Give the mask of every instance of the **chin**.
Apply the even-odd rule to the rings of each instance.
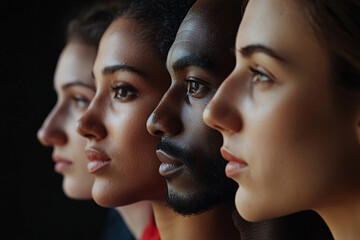
[[[209,190],[207,191],[196,191],[180,192],[173,188],[169,186],[168,190],[167,201],[168,206],[174,211],[179,214],[183,216],[199,215],[209,210],[214,207],[219,205],[223,203],[223,199],[218,196],[213,194],[213,192]]]
[[[256,203],[256,199],[254,199],[247,193],[239,186],[235,196],[235,202],[236,208],[241,217],[247,221],[252,222],[257,222],[261,221],[266,219],[265,218],[264,211],[260,210],[261,209]]]
[[[69,198],[77,200],[91,200],[92,198],[91,190],[91,186],[88,187],[80,184],[78,184],[78,181],[65,177],[63,181],[63,190],[66,196]]]
[[[261,197],[257,196],[251,196],[247,193],[242,190],[243,189],[238,189],[237,193],[236,191],[235,202],[236,208],[241,217],[247,221],[252,222],[258,222],[285,216],[294,213],[294,211],[290,211],[290,209],[287,209],[288,206],[282,206],[271,204],[273,203],[277,204],[273,201],[260,201]]]
[[[122,187],[118,185],[110,185],[106,179],[96,179],[93,186],[92,191],[92,196],[95,202],[99,205],[103,207],[110,208],[116,207],[123,206],[140,201],[146,199],[142,199],[138,196],[134,196],[136,195],[128,189],[122,189]]]

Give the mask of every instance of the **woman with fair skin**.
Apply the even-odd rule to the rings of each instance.
[[[360,55],[359,2],[350,0],[337,1],[333,0],[316,0],[312,1],[296,0],[250,0],[246,8],[244,17],[239,29],[236,44],[236,52],[237,64],[231,75],[225,80],[203,114],[205,122],[222,133],[224,141],[221,153],[229,162],[226,168],[226,175],[238,182],[239,186],[235,200],[239,212],[246,220],[257,221],[277,217],[304,210],[311,209],[317,211],[323,218],[337,240],[350,239],[357,239],[360,234],[360,101]]]
[[[46,146],[50,146],[54,148],[52,157],[55,164],[54,168],[56,172],[63,175],[63,189],[65,194],[70,198],[80,200],[87,200],[92,199],[91,190],[95,178],[87,171],[87,159],[84,153],[84,149],[86,144],[86,139],[81,136],[75,130],[76,122],[87,108],[95,94],[95,90],[94,81],[91,74],[95,59],[99,40],[101,36],[109,24],[113,15],[118,7],[114,6],[98,6],[83,14],[69,24],[67,38],[67,43],[62,52],[59,58],[55,73],[54,82],[55,89],[58,96],[58,100],[56,105],[46,119],[38,133],[38,137],[41,143]],[[152,214],[151,206],[149,202],[140,202],[131,205],[122,207],[117,209],[122,215],[134,236],[139,239],[148,223],[148,219]],[[127,229],[121,225],[115,225],[119,230],[113,230],[114,226],[106,226],[103,238],[110,239],[111,234],[127,235],[129,239],[133,239]],[[111,219],[118,221],[116,215]],[[120,232],[120,229],[124,229],[124,232]],[[112,212],[110,216],[115,215]]]

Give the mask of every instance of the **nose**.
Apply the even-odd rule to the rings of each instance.
[[[161,137],[178,135],[183,129],[183,124],[181,118],[181,109],[182,105],[180,101],[183,99],[178,91],[176,86],[170,88],[165,94],[155,109],[150,116],[147,121],[147,129],[149,133],[155,136]]]
[[[236,88],[232,85],[228,83],[235,80],[229,76],[221,85],[212,99],[209,103],[204,110],[203,115],[203,119],[206,125],[219,131],[222,133],[231,133],[238,132],[242,129],[243,125],[243,121],[240,112],[239,106],[235,105],[238,101],[239,97]]]
[[[106,137],[107,135],[107,131],[103,122],[104,108],[99,107],[99,103],[95,98],[91,103],[88,108],[82,116],[77,122],[76,127],[77,132],[84,137],[90,140],[100,140]]]
[[[60,146],[66,144],[67,140],[67,135],[64,129],[64,120],[60,113],[61,110],[59,105],[58,105],[53,108],[53,109],[49,114],[40,128],[37,133],[37,137],[41,144],[45,146]]]

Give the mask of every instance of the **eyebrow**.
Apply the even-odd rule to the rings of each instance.
[[[275,52],[275,51],[263,45],[259,44],[254,44],[256,45],[249,45],[240,49],[239,51],[242,55],[243,57],[248,58],[252,56],[253,54],[258,53],[263,53],[282,62],[286,62],[286,60]]]
[[[134,67],[124,64],[115,64],[117,65],[108,66],[104,68],[103,67],[102,74],[105,75],[110,75],[114,73],[119,71],[130,72],[134,73],[143,77],[146,77],[146,74],[140,70]]]
[[[95,86],[91,84],[87,84],[78,80],[75,81],[71,82],[70,82],[63,85],[62,88],[64,90],[73,86],[80,86],[88,88],[94,91],[96,91],[96,90]]]
[[[207,58],[202,56],[194,55],[187,55],[189,56],[185,56],[179,59],[174,63],[172,65],[173,70],[175,71],[179,71],[183,70],[188,67],[197,67],[205,70],[211,72],[215,72],[215,67],[213,63]]]

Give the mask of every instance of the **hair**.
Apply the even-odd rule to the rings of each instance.
[[[66,39],[67,43],[72,42],[79,42],[95,46],[97,48],[99,44],[101,38],[103,34],[114,18],[116,13],[120,7],[126,6],[126,3],[112,2],[95,5],[89,9],[84,10],[74,19],[70,22],[67,28],[67,34]],[[119,2],[125,2],[124,0]]]
[[[331,60],[334,76],[334,80],[346,89],[351,89],[356,91],[360,91],[360,50],[359,46],[360,40],[360,2],[357,0],[296,0],[303,8],[306,19],[311,26],[314,34],[323,44],[326,50],[328,50]],[[244,0],[242,11],[244,11],[249,0]]]
[[[142,26],[142,32],[139,33],[143,40],[149,43],[156,52],[161,58],[162,60],[166,60],[167,54],[176,36],[177,31],[182,21],[189,10],[196,0],[132,0],[128,8],[123,8],[117,13],[116,18],[123,17],[134,20]]]
[[[360,90],[360,14],[360,2],[356,0],[296,0],[304,6],[307,19],[311,26],[317,38],[323,43],[325,48],[329,51],[335,76],[335,80],[341,84],[345,88],[356,90]]]

